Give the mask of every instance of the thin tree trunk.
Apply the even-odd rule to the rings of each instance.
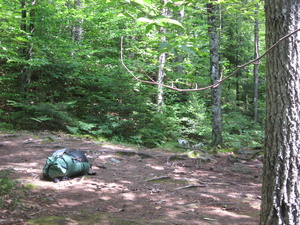
[[[163,84],[165,75],[164,69],[166,61],[166,52],[162,52],[164,53],[161,53],[158,60],[159,66],[157,79],[157,83],[159,84]],[[164,103],[164,93],[163,86],[159,85],[158,84],[158,88],[157,101],[158,111],[161,111],[161,107]],[[168,9],[166,8],[164,8],[162,12],[162,16],[167,16],[168,14]],[[160,33],[164,34],[165,32],[166,34],[166,29],[163,27],[160,28]],[[162,42],[166,42],[166,38],[164,35],[161,39]],[[166,4],[166,0],[163,0],[163,3]]]
[[[78,42],[82,40],[83,30],[82,25],[83,21],[84,20],[81,19],[77,20],[75,25],[73,25],[72,32],[73,41]],[[74,7],[75,9],[80,8],[84,7],[83,6],[83,2],[82,4],[81,0],[75,0]]]
[[[208,28],[210,40],[210,70],[211,84],[217,83],[220,79],[219,66],[219,49],[218,51],[219,44],[216,19],[217,11],[217,6],[211,3],[207,3],[208,17],[208,22],[209,28]],[[211,89],[212,101],[212,146],[217,146],[222,144],[222,127],[221,122],[222,124],[221,105],[221,97],[222,93],[221,84],[216,87]]]
[[[23,32],[26,33],[27,31],[26,19],[27,15],[26,4],[26,0],[23,0],[21,3],[21,10],[22,8],[21,14],[22,18],[20,27]],[[27,72],[26,65],[24,65],[21,70],[20,75],[20,91],[23,92],[25,91],[25,86],[27,82],[26,82],[28,74]],[[26,60],[28,60],[27,49],[27,44],[25,41],[23,44],[23,48],[21,49],[21,53],[22,57]]]
[[[21,16],[22,18],[20,27],[23,32],[24,30],[24,33],[28,33],[32,36],[33,36],[34,28],[34,19],[35,13],[33,9],[30,9],[30,5],[33,6],[37,3],[36,2],[35,0],[28,4],[27,0],[22,0],[24,1],[21,1],[21,7],[22,11],[21,12]],[[31,69],[27,64],[22,67],[22,68],[20,72],[20,91],[22,92],[27,92],[26,85],[31,83]],[[33,50],[33,43],[24,42],[23,44],[23,48],[21,50],[21,54],[23,58],[27,61],[31,59],[32,58]],[[29,19],[27,18],[28,16],[29,14]]]
[[[162,84],[164,83],[164,79],[165,75],[164,68],[166,60],[166,53],[164,52],[162,53],[161,53],[158,60],[159,64],[158,74],[157,81],[158,84]],[[159,109],[160,111],[160,107],[164,104],[164,93],[163,86],[159,85],[158,86],[157,103]]]
[[[183,66],[180,64],[184,61],[184,57],[183,56],[179,54],[178,57],[178,62],[179,64],[177,68],[177,71],[179,74],[183,74]],[[183,22],[184,17],[184,13],[185,13],[184,9],[183,9],[179,11],[179,14],[180,22]],[[179,35],[183,35],[183,33],[179,31],[178,30]]]
[[[254,108],[253,119],[254,123],[257,123],[258,121],[258,98],[259,76],[258,72],[259,72],[258,68],[259,66],[259,62],[255,62],[254,65],[253,73],[254,81],[254,95],[253,100]],[[260,57],[259,56],[259,24],[257,16],[259,7],[259,5],[256,5],[257,10],[255,10],[254,15],[255,19],[254,30],[254,58]]]
[[[266,124],[265,133],[266,137],[265,144],[262,195],[260,222],[261,225],[296,225],[300,224],[300,137],[300,63],[300,33],[298,32],[283,42],[269,53],[266,60],[266,78],[267,82],[266,91]],[[266,42],[268,48],[282,37],[287,34],[299,28],[300,14],[300,0],[265,0],[266,18]]]
[[[74,42],[78,42],[78,43],[82,41],[83,37],[83,29],[82,25],[83,21],[82,19],[79,19],[75,21],[75,23],[72,28],[72,38]],[[78,8],[82,8],[83,6],[82,0],[75,0],[74,4],[74,8],[76,9]],[[75,53],[75,51],[72,51],[71,55],[73,56]]]

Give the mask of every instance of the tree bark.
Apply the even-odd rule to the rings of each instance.
[[[82,26],[83,20],[81,19],[79,19],[77,20],[75,25],[73,25],[72,32],[72,37],[74,42],[80,42],[82,40],[83,30]],[[83,7],[83,3],[81,1],[83,0],[75,0],[74,4],[74,8],[77,9],[77,8],[81,8]]]
[[[28,4],[27,0],[22,0],[21,3],[21,10],[22,8],[21,14],[21,18],[22,18],[20,27],[23,32],[29,34],[33,37],[34,29],[34,18],[35,14],[34,9],[31,9],[30,6],[34,6],[36,5],[36,1],[34,1],[34,0],[29,3]],[[26,87],[26,85],[31,83],[31,74],[32,72],[30,66],[26,64],[26,65],[22,66],[19,79],[20,79],[20,92],[24,92],[28,91]],[[33,43],[28,42],[24,42],[22,47],[21,50],[21,54],[23,58],[27,61],[31,59],[32,58],[33,50]]]
[[[166,52],[164,52],[160,54],[158,61],[159,65],[157,79],[157,83],[159,84],[163,84],[165,75],[164,68],[166,61]],[[164,94],[163,87],[162,85],[158,85],[158,89],[157,100],[158,111],[161,111],[161,107],[164,103]],[[162,12],[162,16],[167,16],[168,14],[168,10],[167,8],[163,8]],[[163,27],[160,28],[160,33],[164,34],[165,32],[166,34],[166,29]],[[162,43],[166,41],[166,37],[164,35],[161,39]],[[166,4],[166,0],[161,1],[165,4]]]
[[[254,123],[257,123],[258,121],[258,99],[259,75],[258,76],[259,71],[258,69],[259,65],[259,61],[258,61],[254,63],[254,65],[253,74],[254,78],[253,103],[254,107],[253,118]],[[258,58],[259,56],[259,22],[257,16],[259,8],[259,5],[256,5],[257,10],[255,10],[254,14],[255,18],[254,27],[254,58]]]
[[[162,52],[164,53],[161,53],[158,60],[159,64],[158,72],[157,81],[158,84],[162,84],[164,83],[164,79],[165,75],[164,68],[166,60],[166,52]],[[157,103],[159,109],[160,111],[160,107],[164,104],[164,95],[163,86],[159,85],[158,86]]]
[[[219,43],[217,29],[216,16],[217,10],[217,6],[211,3],[207,4],[208,19],[208,23],[209,27],[208,29],[210,41],[210,72],[211,84],[215,84],[220,80],[219,65],[219,49],[218,51]],[[221,97],[222,93],[221,84],[216,87],[211,89],[212,103],[212,146],[217,146],[222,144],[222,126],[221,101]]]
[[[180,54],[179,53],[177,60],[179,64],[177,68],[177,72],[180,74],[183,74],[183,69],[182,62],[184,61],[184,57]],[[178,20],[182,23],[184,19],[185,12],[184,8],[182,9],[178,12],[179,16],[180,19]],[[181,37],[183,34],[183,32],[179,30],[178,33]]]
[[[83,23],[83,19],[79,19],[75,21],[75,23],[72,28],[72,39],[74,43],[80,43],[82,41],[83,37],[83,29],[82,25]],[[83,7],[83,5],[82,0],[75,0],[74,3],[74,9],[79,9]],[[73,56],[74,56],[76,51],[72,51],[71,54]]]
[[[267,82],[266,93],[266,109],[267,111],[265,133],[266,137],[265,144],[263,179],[260,224],[265,225],[290,224],[300,224],[300,143],[300,56],[300,35],[298,31],[296,34],[290,37],[269,53],[266,60],[266,78]],[[300,27],[300,0],[265,0],[266,18],[266,40],[268,48],[283,36]]]

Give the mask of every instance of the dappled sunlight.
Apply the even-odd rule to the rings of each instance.
[[[151,168],[155,170],[159,170],[161,171],[165,170],[165,167],[163,166],[158,166],[149,164],[145,164],[145,166],[149,166],[147,167]]]
[[[133,182],[126,180],[121,180],[120,183],[127,184],[131,184]]]
[[[115,218],[132,219],[138,219],[165,224],[170,224],[170,221],[175,221],[180,224],[205,225],[213,224],[222,225],[229,221],[233,224],[235,220],[243,224],[253,224],[257,219],[252,216],[258,214],[260,201],[257,197],[260,186],[259,180],[254,180],[248,175],[239,175],[226,170],[227,165],[219,166],[218,163],[203,164],[198,167],[194,160],[188,159],[183,163],[167,163],[167,154],[164,159],[159,153],[160,157],[144,158],[134,155],[126,155],[118,154],[115,145],[110,145],[115,153],[108,150],[104,150],[97,145],[87,144],[83,145],[89,159],[93,165],[91,172],[96,172],[96,176],[87,176],[79,177],[57,183],[40,179],[42,169],[46,160],[54,151],[49,143],[47,148],[37,148],[38,143],[34,142],[33,148],[29,144],[24,147],[20,141],[20,146],[10,147],[6,146],[5,165],[2,164],[0,168],[11,167],[16,171],[14,177],[18,177],[24,186],[32,187],[29,193],[30,197],[27,201],[32,205],[34,200],[44,210],[39,211],[37,216],[54,212],[63,216],[67,215],[72,216],[79,212],[90,212],[102,214],[109,213]],[[72,145],[81,144],[80,141],[72,141]],[[64,145],[61,143],[53,143],[53,145]],[[111,161],[112,158],[119,161]],[[29,205],[26,209],[31,209]]]
[[[13,162],[15,163],[3,163],[0,167],[1,168],[9,167],[14,168],[14,170],[18,171],[22,171],[25,170],[29,172],[30,171],[34,171],[36,172],[41,170],[37,167],[41,166],[36,162],[34,162],[28,163],[30,162],[22,163],[17,163]]]
[[[245,215],[241,215],[234,212],[232,212],[218,208],[215,209],[211,211],[214,212],[211,214],[215,214],[219,215],[222,214],[221,218],[222,217],[231,217],[235,219],[249,219],[252,217]]]
[[[180,174],[178,175],[183,174],[189,171],[188,170],[188,169],[183,167],[178,167],[174,169],[174,174]]]
[[[203,194],[201,193],[198,195],[207,199],[206,202],[207,200],[212,201],[221,201],[221,199],[216,196],[215,196],[212,194]]]
[[[136,200],[136,195],[132,193],[123,193],[122,195],[124,200],[132,201]]]
[[[104,160],[109,159],[113,157],[116,157],[112,154],[108,154],[106,155],[102,155],[98,156],[98,158]]]
[[[104,143],[98,145],[102,147],[101,148],[105,149],[109,149],[114,150],[118,149],[121,150],[119,149],[126,150],[135,150],[135,148],[133,147],[122,145],[113,144],[109,143],[105,143],[103,144]]]

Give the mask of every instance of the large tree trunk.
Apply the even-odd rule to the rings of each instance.
[[[283,42],[267,55],[267,80],[266,95],[267,99],[266,108],[267,111],[265,132],[266,138],[264,161],[261,214],[261,225],[291,224],[295,225],[300,224],[300,130],[300,44],[300,36],[299,32]],[[266,40],[268,48],[283,36],[300,27],[300,0],[265,0],[266,16]]]
[[[217,6],[211,3],[207,3],[208,17],[208,22],[209,28],[208,28],[210,40],[210,75],[212,84],[216,83],[220,80],[219,65],[219,48],[218,50],[219,45],[217,29],[216,17],[217,13]],[[216,87],[211,89],[212,101],[212,146],[222,145],[222,129],[221,122],[222,124],[221,105],[221,97],[222,93],[221,84]]]

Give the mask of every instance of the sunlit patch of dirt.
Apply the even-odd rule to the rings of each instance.
[[[109,143],[96,143],[90,140],[84,140],[66,136],[62,134],[44,134],[31,135],[27,134],[0,134],[1,169],[9,167],[16,171],[11,176],[19,180],[24,187],[33,187],[24,192],[20,200],[20,204],[10,209],[1,209],[0,224],[126,224],[175,224],[204,225],[208,224],[219,225],[233,224],[240,225],[253,225],[259,223],[259,215],[261,180],[261,169],[258,165],[261,161],[255,160],[242,163],[252,168],[252,173],[248,174],[236,173],[231,171],[232,163],[227,160],[228,154],[210,155],[213,160],[206,163],[200,163],[196,160],[185,157],[170,161],[170,156],[174,153],[148,149],[138,150],[129,146],[116,145]],[[73,179],[57,183],[40,179],[41,172],[46,160],[54,151],[63,147],[84,151],[93,166],[92,171],[98,173],[94,176],[77,177]]]

